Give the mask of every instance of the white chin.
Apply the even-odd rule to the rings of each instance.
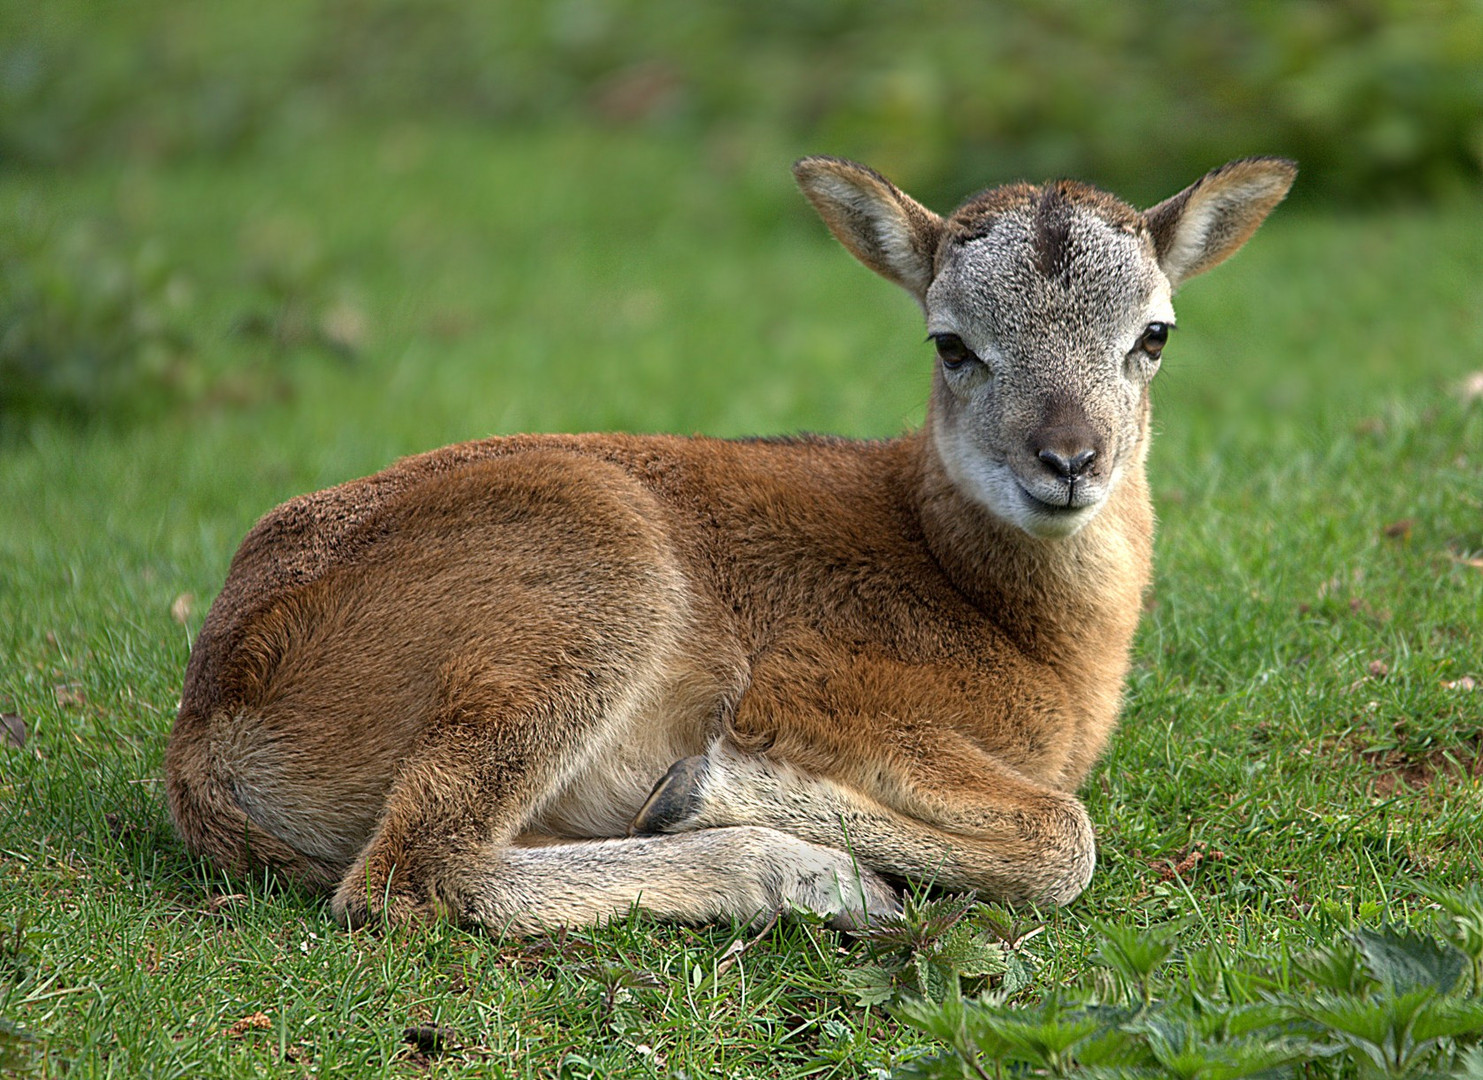
[[[1061,539],[1075,534],[1095,516],[1101,506],[1101,502],[1072,510],[1056,512],[1043,512],[1023,507],[1020,514],[1015,516],[999,513],[999,517],[1004,517],[1034,536],[1049,539]]]

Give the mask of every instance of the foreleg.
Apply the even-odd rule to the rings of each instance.
[[[1095,837],[1085,809],[1073,796],[1035,784],[980,752],[970,766],[958,765],[962,782],[929,798],[913,797],[909,781],[898,786],[900,802],[911,806],[911,813],[841,782],[817,776],[718,740],[706,755],[678,761],[660,781],[632,825],[635,833],[674,833],[715,828],[745,822],[775,828],[815,844],[847,850],[868,868],[956,889],[977,890],[1002,900],[1065,903],[1079,894],[1090,880],[1095,861]]]

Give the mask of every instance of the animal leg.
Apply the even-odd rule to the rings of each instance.
[[[540,801],[602,748],[620,722],[603,707],[612,686],[586,678],[581,670],[562,671],[553,664],[515,663],[503,666],[484,658],[499,655],[492,643],[442,665],[437,706],[390,787],[375,831],[342,879],[331,904],[337,918],[353,926],[379,914],[395,922],[414,918],[461,917],[470,907],[469,882],[478,875],[485,852],[516,837]]]
[[[706,755],[678,761],[659,783],[633,822],[634,833],[672,833],[723,826],[744,821],[777,829],[819,845],[847,849],[869,868],[958,889],[977,890],[1005,900],[1067,903],[1085,888],[1095,864],[1094,833],[1083,806],[1073,796],[1035,784],[983,754],[973,763],[975,776],[952,791],[934,793],[930,803],[910,799],[909,784],[901,785],[901,802],[916,802],[910,813],[843,782],[817,776],[717,740]]]
[[[751,827],[717,829],[677,836],[625,838],[522,846],[521,834],[536,808],[559,783],[600,755],[622,725],[613,719],[575,722],[572,717],[602,715],[599,700],[585,700],[581,679],[545,683],[538,695],[528,689],[540,680],[502,678],[486,670],[457,665],[447,678],[442,708],[393,785],[377,831],[342,881],[331,905],[338,918],[354,926],[380,915],[394,922],[447,916],[494,930],[528,932],[559,924],[600,922],[638,906],[664,918],[697,923],[726,918],[751,920],[794,905],[818,913],[845,927],[897,909],[894,893],[876,874],[856,867],[847,853],[771,829]]]
[[[895,892],[873,872],[857,866],[845,852],[813,844],[777,830],[753,826],[734,826],[666,836],[647,836],[489,849],[464,882],[463,919],[498,931],[531,932],[561,924],[598,924],[638,907],[662,919],[697,924],[726,920],[757,922],[780,910],[803,909],[822,916],[839,929],[859,928],[874,918],[901,911]]]

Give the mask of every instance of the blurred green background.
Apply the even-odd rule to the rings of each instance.
[[[348,283],[341,256],[300,221],[228,202],[232,175],[255,176],[258,190],[300,184],[299,169],[343,167],[344,198],[364,198],[349,163],[363,157],[415,184],[428,156],[477,175],[476,161],[523,141],[560,137],[663,147],[654,170],[694,169],[692,184],[727,188],[717,206],[750,206],[758,229],[803,221],[783,170],[789,156],[815,150],[863,159],[941,209],[975,189],[1008,179],[1079,175],[1146,205],[1219,163],[1249,153],[1286,153],[1304,166],[1295,202],[1331,206],[1457,197],[1476,190],[1483,167],[1483,5],[1476,0],[1296,0],[1243,4],[1195,0],[926,0],[775,0],[747,5],[665,0],[314,0],[310,3],[0,0],[0,438],[37,418],[130,420],[185,403],[290,393],[294,362],[307,353],[353,361],[366,347],[374,289]],[[398,209],[364,205],[366,244],[384,238]],[[199,219],[169,228],[170,202],[198,197]],[[192,250],[192,239],[240,210],[211,251]],[[642,195],[607,193],[642,217]],[[477,202],[466,207],[471,232],[482,217]]]
[[[1206,0],[925,0],[775,0],[747,5],[665,0],[319,0],[303,3],[11,2],[0,30],[0,152],[11,165],[70,165],[121,155],[157,160],[291,147],[346,123],[436,116],[492,125],[536,125],[569,118],[740,138],[757,128],[857,147],[890,171],[906,171],[929,194],[959,194],[972,185],[1007,176],[1089,175],[1134,197],[1158,197],[1171,182],[1235,154],[1278,151],[1302,158],[1309,189],[1347,197],[1435,189],[1478,177],[1483,161],[1483,8],[1474,0],[1285,0],[1239,4]]]

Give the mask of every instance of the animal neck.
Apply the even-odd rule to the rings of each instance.
[[[962,492],[949,477],[936,450],[929,415],[927,426],[914,434],[920,517],[927,545],[941,568],[957,587],[1028,656],[1067,671],[1111,675],[1099,658],[1114,657],[1119,683],[1151,570],[1152,512],[1141,451],[1132,455],[1116,488],[1096,517],[1071,537],[1037,538],[1002,520]]]

